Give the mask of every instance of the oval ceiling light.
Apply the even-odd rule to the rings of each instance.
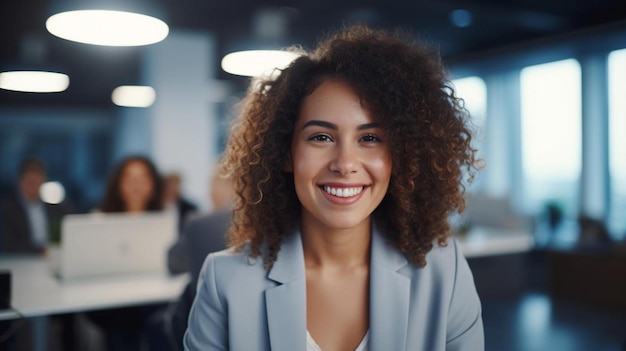
[[[114,89],[111,98],[115,105],[126,107],[148,107],[152,105],[156,98],[155,90],[149,86],[133,86],[128,85],[124,86],[120,86]]]
[[[51,34],[67,40],[96,45],[111,46],[138,46],[156,43],[166,38],[169,33],[169,27],[165,22],[157,18],[137,13],[113,10],[76,10],[54,14],[46,20],[46,28]]]
[[[228,54],[222,59],[221,64],[222,69],[229,73],[237,75],[254,77],[269,76],[280,72],[276,70],[281,70],[285,68],[300,55],[294,52],[279,50],[246,50],[244,51],[239,51]]]
[[[0,88],[2,89],[23,92],[32,92],[41,93],[60,92],[66,90],[69,85],[69,79],[68,75],[61,73],[42,71],[8,71],[0,73]]]

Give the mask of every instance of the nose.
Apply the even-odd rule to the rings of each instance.
[[[330,163],[329,167],[331,171],[336,172],[342,175],[346,175],[357,171],[359,166],[359,160],[357,146],[349,144],[338,144],[335,151],[333,159]]]

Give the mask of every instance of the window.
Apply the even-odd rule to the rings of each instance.
[[[614,51],[609,54],[608,63],[609,105],[609,175],[611,192],[610,197],[610,204],[608,225],[611,232],[616,234],[618,238],[626,237],[626,78],[626,49]]]
[[[485,144],[484,143],[487,99],[487,90],[484,82],[480,77],[473,76],[454,80],[452,82],[455,88],[455,92],[456,96],[461,98],[465,101],[465,106],[470,114],[472,123],[476,129],[472,142],[473,147],[478,150],[478,157],[482,159],[482,151]],[[467,191],[477,191],[480,187],[480,177],[478,177],[475,182],[468,187]]]
[[[465,106],[469,111],[471,115],[472,121],[478,128],[483,128],[485,123],[486,106],[487,102],[487,92],[485,83],[481,78],[473,76],[465,78],[457,79],[452,81],[455,87],[456,95],[465,101]]]
[[[582,136],[581,123],[581,69],[579,63],[573,59],[565,60],[527,67],[522,70],[520,79],[521,99],[521,114],[522,194],[521,204],[524,211],[531,213],[539,213],[547,203],[554,203],[562,208],[566,216],[576,216],[578,211],[579,183],[581,168]]]

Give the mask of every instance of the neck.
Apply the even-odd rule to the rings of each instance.
[[[144,206],[140,204],[130,203],[126,203],[126,212],[136,213],[141,212],[145,212],[146,210],[145,206]]]
[[[301,230],[305,263],[306,268],[346,268],[365,265],[369,265],[370,251],[371,229],[369,221],[362,226],[356,228],[336,230],[324,230],[317,228],[308,227],[303,223]]]

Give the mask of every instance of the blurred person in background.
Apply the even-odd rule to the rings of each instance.
[[[122,212],[139,213],[151,211],[162,211],[163,186],[162,179],[155,165],[149,158],[139,155],[132,155],[121,160],[114,169],[109,177],[103,201],[99,209],[102,212]]]
[[[231,207],[234,196],[234,192],[231,180],[219,174],[219,170],[216,170],[211,178],[209,196],[212,206],[212,212],[191,218],[185,227],[180,238],[172,246],[168,253],[168,267],[170,272],[174,274],[192,272],[192,279],[196,278],[206,255],[210,252],[221,250],[226,247],[225,237],[231,218]]]
[[[139,155],[131,155],[118,162],[109,177],[103,200],[99,210],[105,213],[143,213],[163,210],[163,191],[162,178],[153,162],[147,157]],[[118,351],[133,350],[133,351],[145,349],[148,345],[148,341],[145,335],[145,328],[152,314],[164,307],[161,303],[143,306],[120,308],[89,312],[85,313],[104,333],[107,350]]]
[[[68,214],[73,213],[74,209],[70,202],[60,197],[55,199],[54,203],[43,201],[40,195],[41,186],[47,181],[47,169],[44,163],[39,158],[27,157],[18,165],[17,176],[16,193],[4,198],[0,207],[0,224],[1,246],[2,252],[9,254],[38,254],[43,255],[50,244],[58,240],[60,233],[60,224],[63,217]],[[59,314],[51,317],[50,321],[53,327],[58,325],[60,329],[60,342],[63,350],[76,350],[76,334],[73,314]],[[20,328],[13,338],[7,341],[6,345],[14,345],[19,349],[30,349],[33,336],[30,324],[28,323]],[[13,322],[5,322],[2,328],[6,327]]]
[[[34,158],[25,158],[18,167],[17,192],[3,199],[0,216],[0,221],[2,237],[2,251],[8,253],[31,253],[40,254],[44,252],[52,237],[59,233],[61,217],[74,211],[68,200],[53,204],[42,201],[40,194],[40,189],[47,179],[46,167],[41,160]]]
[[[191,279],[177,302],[171,305],[164,316],[164,330],[170,341],[173,350],[181,350],[184,333],[187,327],[187,320],[190,308],[196,294],[197,278],[207,254],[225,249],[227,245],[226,235],[231,222],[231,209],[234,196],[234,190],[231,180],[219,173],[219,169],[217,166],[210,182],[210,199],[213,207],[211,212],[191,219],[185,226],[181,236],[168,252],[168,267],[171,273],[175,274],[187,272],[191,273]]]
[[[177,218],[177,227],[180,235],[185,224],[190,217],[191,216],[198,211],[198,207],[192,202],[184,197],[181,192],[182,177],[179,173],[173,172],[172,173],[166,174],[164,178],[164,188],[163,192],[164,200],[164,210],[172,212]]]

